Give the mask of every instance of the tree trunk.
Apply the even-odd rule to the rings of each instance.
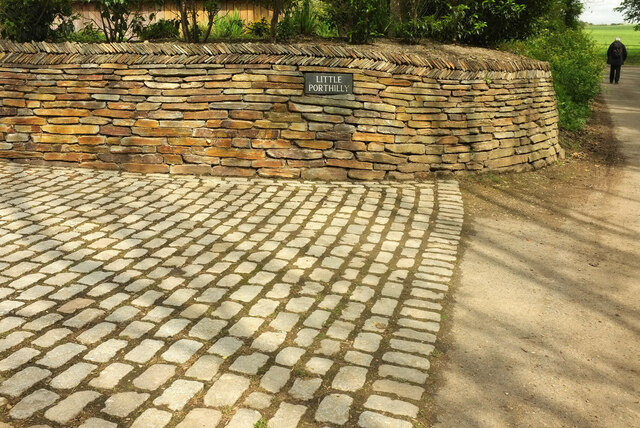
[[[390,5],[390,13],[392,25],[389,28],[389,34],[392,38],[396,36],[393,24],[401,22],[402,18],[403,0],[390,0],[389,7]]]
[[[199,31],[197,19],[197,10],[195,5],[193,5],[192,4],[193,8],[191,11],[192,15],[192,29],[193,33],[192,40],[193,43],[198,43],[199,41]]]
[[[274,41],[276,40],[276,33],[279,16],[281,12],[282,6],[282,0],[274,0],[273,3],[273,15],[271,21],[271,26],[270,30],[271,36],[271,40]]]
[[[187,9],[186,0],[180,0],[178,5],[179,9],[181,24],[183,35],[186,42],[190,41],[189,27],[188,24]]]

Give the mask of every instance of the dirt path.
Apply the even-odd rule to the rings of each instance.
[[[549,171],[507,178],[493,177],[463,184],[463,194],[470,211],[465,249],[454,295],[448,330],[444,335],[443,356],[436,364],[433,379],[436,395],[428,410],[436,427],[640,427],[640,68],[624,67],[620,85],[605,85],[604,99],[613,115],[614,129],[626,162],[612,167],[592,161],[575,161]],[[611,136],[601,134],[601,140],[611,148]],[[594,133],[607,133],[608,125]]]

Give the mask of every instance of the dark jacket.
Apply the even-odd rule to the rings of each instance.
[[[622,42],[615,40],[609,47],[607,53],[607,64],[616,65],[623,65],[627,57],[627,53],[626,48]],[[617,46],[621,48],[621,56],[615,57],[617,56],[613,55],[614,50]]]

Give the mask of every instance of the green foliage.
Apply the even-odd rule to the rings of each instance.
[[[272,11],[272,16],[270,24],[270,36],[273,41],[275,41],[279,31],[283,33],[287,33],[286,28],[280,30],[279,27],[280,17],[286,18],[287,14],[295,0],[252,0],[253,3],[259,4]],[[284,25],[289,28],[292,24],[291,22]]]
[[[396,31],[403,40],[410,42],[416,42],[423,36],[445,41],[461,41],[476,44],[490,44],[510,38],[514,32],[509,23],[517,21],[526,9],[525,5],[513,0],[470,0],[458,2],[453,2],[418,0],[407,0],[409,5],[408,14],[404,21],[396,26]]]
[[[330,33],[330,27],[326,20],[321,20],[323,12],[319,8],[319,2],[310,0],[302,0],[296,3],[292,3],[290,7],[285,12],[278,25],[276,33],[279,40],[287,40],[294,36],[301,35],[309,36],[318,34],[319,30],[325,33]]]
[[[171,20],[162,19],[140,28],[136,31],[136,36],[141,40],[177,40],[180,36],[180,21],[176,19]]]
[[[626,21],[632,23],[636,23],[635,30],[638,31],[640,30],[640,0],[623,0],[619,7],[615,8],[616,11],[623,13]]]
[[[560,119],[560,126],[569,130],[576,130],[583,127],[590,113],[590,102],[599,94],[604,63],[594,43],[585,32],[580,29],[566,29],[561,32],[545,31],[540,36],[521,42],[512,42],[507,45],[508,49],[533,58],[549,62],[552,70],[555,91],[557,96]]]
[[[96,43],[105,42],[106,40],[103,32],[95,27],[93,24],[88,24],[80,30],[76,32],[70,32],[64,36],[66,41],[82,43]]]
[[[5,38],[20,42],[52,40],[57,38],[59,34],[58,27],[69,28],[69,18],[72,14],[71,0],[0,0],[0,35]],[[56,28],[53,27],[55,22],[59,24]]]
[[[94,4],[98,10],[100,17],[100,22],[98,24],[108,42],[121,42],[130,39],[134,33],[140,30],[144,24],[144,19],[140,12],[142,4],[142,0],[84,0],[85,2]]]
[[[213,35],[216,38],[240,38],[243,36],[244,24],[244,20],[241,19],[238,11],[234,9],[234,11],[217,20],[214,26]]]
[[[448,12],[436,20],[430,21],[430,34],[435,38],[443,40],[466,41],[474,37],[480,37],[483,30],[487,28],[487,22],[480,19],[478,12],[475,7],[463,4],[455,6],[448,5]]]
[[[182,31],[182,35],[185,41],[194,43],[207,41],[216,22],[217,15],[220,9],[218,0],[206,0],[202,1],[194,0],[172,0],[178,7],[180,27]],[[197,17],[199,13],[205,16],[207,23],[204,27],[199,26]]]
[[[178,19],[166,20],[168,19],[161,19],[156,22],[149,25],[140,32],[140,38],[143,40],[177,40],[180,36],[180,23]]]
[[[270,32],[270,25],[264,17],[259,21],[255,21],[247,25],[245,29],[245,33],[250,36],[259,38],[263,38],[269,36]]]
[[[546,29],[557,31],[562,31],[566,28],[577,28],[581,26],[579,18],[584,8],[581,0],[545,0],[547,4],[544,14],[539,17],[535,22],[535,26],[534,30],[539,31]]]
[[[311,0],[303,0],[294,8],[293,17],[297,30],[298,34],[305,35],[315,35],[319,22],[316,14],[312,7]]]
[[[560,2],[560,9],[558,14],[563,21],[564,26],[568,28],[580,28],[580,22],[579,18],[585,8],[581,0],[565,0]]]
[[[425,36],[427,34],[428,22],[427,22],[430,17],[426,17],[422,18],[415,18],[401,22],[394,23],[394,31],[397,37],[398,37],[403,41],[407,43],[416,44],[420,42]]]
[[[527,8],[526,4],[517,2],[516,0],[485,0],[481,3],[477,1],[471,8],[470,15],[475,26],[475,31],[461,36],[460,39],[466,41],[486,45],[494,44],[503,40],[507,40],[511,38],[516,29],[510,23],[522,24],[521,18],[524,14]]]
[[[396,23],[395,28],[396,35],[404,41],[410,43],[417,43],[423,38],[427,37],[439,40],[443,40],[447,41],[466,40],[479,35],[486,29],[487,24],[479,18],[478,14],[474,12],[468,5],[461,4],[456,6],[446,5],[447,12],[442,14],[438,18],[434,15],[428,15],[421,17],[415,17],[400,23]]]
[[[532,36],[547,28],[562,31],[565,27],[574,28],[578,26],[578,17],[582,10],[581,0],[459,0],[455,1],[443,0],[404,0],[405,9],[401,18],[394,26],[396,34],[405,41],[414,42],[426,37],[444,41],[457,41],[479,45],[495,45],[510,39],[522,40]]]
[[[286,41],[298,34],[296,33],[296,25],[294,20],[293,15],[291,10],[286,10],[282,18],[277,24],[276,29],[276,39],[282,41]]]
[[[323,7],[324,3],[318,0],[301,0],[296,3],[292,3],[290,7],[285,12],[278,25],[276,33],[279,40],[287,40],[295,36],[302,35],[307,36],[318,35],[322,37],[333,37],[337,36],[337,32],[326,11]]]
[[[336,27],[331,19],[329,6],[325,0],[310,0],[311,9],[310,13],[314,16],[315,25],[312,33],[321,37],[327,37],[329,38],[338,36],[338,32]]]
[[[386,34],[390,24],[389,3],[385,0],[327,0],[329,17],[331,21],[341,36],[345,36],[350,43],[369,43]]]
[[[333,23],[328,20],[324,19],[320,19],[317,26],[316,31],[316,35],[323,38],[333,38],[338,36],[338,33]]]
[[[268,428],[268,424],[266,420],[264,418],[260,418],[254,425],[254,428]]]

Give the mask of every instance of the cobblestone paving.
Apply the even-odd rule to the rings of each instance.
[[[456,181],[413,183],[332,183],[128,175],[67,169],[32,168],[0,163],[0,427],[7,426],[155,427],[305,427],[344,426],[411,428],[425,397],[424,385],[440,318],[441,302],[454,267],[464,213]]]

